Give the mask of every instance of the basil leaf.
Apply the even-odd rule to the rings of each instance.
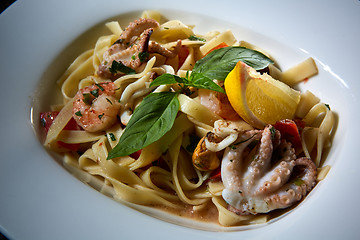
[[[203,58],[197,61],[194,67],[193,72],[201,73],[207,77],[211,79],[224,80],[228,74],[235,66],[238,61],[241,61],[252,67],[256,70],[260,70],[265,68],[271,63],[273,63],[273,61],[261,53],[260,52],[242,47],[226,47],[224,48],[217,49],[211,52]]]
[[[159,93],[152,93],[143,99],[140,105],[135,110],[129,122],[121,136],[119,142],[109,153],[107,159],[111,159],[116,157],[125,156],[140,150],[161,138],[164,134],[170,130],[178,113],[179,107],[178,93],[172,92],[161,92]]]
[[[121,72],[125,74],[134,74],[136,73],[135,70],[126,66],[120,61],[118,62],[114,60],[112,63],[111,68],[110,66],[109,70],[112,74],[116,74],[117,72]]]
[[[223,93],[225,93],[224,89],[222,88],[214,82],[209,78],[204,75],[205,74],[193,72],[190,77],[190,85],[197,88],[201,88],[215,91]]]
[[[179,77],[180,76],[169,74],[170,73],[166,73],[162,75],[161,75],[158,77],[152,82],[151,81],[150,87],[154,86],[158,86],[162,85],[178,83],[182,83],[186,84],[188,81],[187,79]]]
[[[180,83],[184,84],[185,87],[189,86],[211,90],[220,92],[225,93],[224,89],[219,86],[210,79],[202,74],[200,73],[192,73],[189,80],[185,78],[179,77],[179,76],[166,73],[156,78],[150,85],[150,87],[152,86],[156,86],[168,84]]]

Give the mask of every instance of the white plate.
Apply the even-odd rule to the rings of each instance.
[[[0,44],[1,108],[0,189],[0,231],[12,239],[140,239],[144,238],[169,239],[312,239],[355,239],[360,237],[359,225],[356,219],[360,213],[358,206],[360,178],[357,153],[360,115],[359,108],[360,87],[358,74],[360,50],[357,43],[360,36],[360,1],[289,1],[276,2],[264,1],[193,1],[183,0],[175,3],[171,1],[127,1],[117,0],[91,1],[53,0],[49,1],[29,0],[17,2],[0,15]],[[296,209],[279,220],[256,229],[230,232],[211,232],[184,227],[158,220],[120,204],[90,188],[72,176],[43,149],[31,127],[31,107],[37,95],[40,79],[46,78],[53,84],[65,67],[85,46],[79,45],[70,51],[64,51],[68,47],[78,43],[78,37],[96,25],[117,16],[134,16],[134,10],[158,9],[171,19],[179,18],[188,24],[197,24],[196,31],[233,29],[239,39],[245,39],[266,49],[276,58],[284,69],[310,56],[316,59],[321,73],[300,88],[310,89],[338,113],[339,123],[335,139],[328,158],[332,168],[329,174]]]

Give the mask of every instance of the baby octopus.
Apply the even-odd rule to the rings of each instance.
[[[295,151],[290,142],[281,139],[280,132],[276,130],[273,126],[269,125],[263,130],[250,130],[240,133],[236,142],[225,150],[221,165],[221,174],[223,183],[225,188],[222,193],[223,198],[229,205],[229,210],[241,215],[264,213],[277,209],[287,208],[296,202],[301,200],[314,186],[316,182],[317,169],[313,161],[307,158],[303,157],[296,159]]]
[[[236,214],[243,215],[262,213],[266,213],[276,209],[281,209],[286,208],[301,200],[316,184],[317,169],[312,160],[304,157],[297,158],[291,143],[281,138],[281,133],[271,125],[266,126],[264,130],[247,130],[239,128],[230,121],[219,120],[214,123],[214,132],[211,138],[206,135],[203,140],[207,145],[199,144],[198,149],[194,151],[199,155],[199,151],[203,151],[208,156],[211,151],[215,153],[224,152],[222,157],[221,166],[221,179],[224,185],[224,189],[222,192],[223,199],[228,203],[228,209]],[[201,161],[202,165],[207,165],[202,161],[207,161],[209,158],[200,158],[194,155],[192,160],[197,162]],[[213,135],[216,134],[216,139]]]
[[[181,47],[181,43],[180,39],[174,49],[166,49],[156,42],[150,41],[150,37],[154,30],[159,27],[159,23],[152,19],[139,19],[130,23],[128,27],[124,30],[117,41],[104,53],[102,62],[98,69],[97,74],[101,77],[111,79],[126,74],[126,72],[118,71],[120,69],[113,69],[112,66],[114,61],[128,68],[135,70],[136,72],[140,70],[144,62],[148,60],[149,53],[158,53],[166,57],[172,58],[176,56]]]
[[[72,113],[73,117],[80,126],[86,131],[91,132],[95,132],[104,130],[110,127],[114,124],[117,119],[117,115],[120,108],[120,103],[113,96],[115,93],[116,87],[113,82],[105,82],[103,83],[95,84],[81,89],[78,91],[74,98]]]

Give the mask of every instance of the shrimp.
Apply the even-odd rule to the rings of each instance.
[[[80,126],[86,131],[91,132],[95,132],[105,130],[110,127],[116,122],[118,113],[120,108],[120,104],[117,99],[113,96],[115,93],[116,87],[113,82],[107,82],[103,83],[96,84],[80,89],[77,93],[74,98],[72,113],[73,117]]]
[[[221,93],[203,89],[199,89],[199,90],[198,94],[202,105],[206,106],[209,109],[221,117],[227,120],[231,120],[235,121],[240,120],[239,116],[232,107],[226,95],[226,94]]]

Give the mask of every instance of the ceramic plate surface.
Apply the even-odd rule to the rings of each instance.
[[[171,1],[125,1],[121,0],[85,1],[64,0],[60,1],[20,0],[0,15],[0,67],[2,92],[0,96],[1,115],[0,200],[0,231],[11,239],[160,239],[320,239],[355,239],[360,237],[359,226],[355,219],[360,213],[358,206],[360,177],[359,159],[357,155],[360,113],[359,109],[360,85],[358,67],[360,28],[360,1],[340,1],[336,2],[322,1],[279,1],[275,3],[266,1],[205,1],[192,1],[184,0],[178,3]],[[326,179],[318,184],[303,202],[292,211],[273,222],[254,228],[235,228],[230,231],[216,226],[206,226],[160,214],[155,218],[121,204],[82,183],[46,152],[37,138],[37,127],[33,128],[32,120],[48,105],[46,89],[53,85],[57,79],[76,56],[91,46],[91,40],[96,38],[97,30],[106,21],[116,19],[125,24],[139,17],[142,11],[147,9],[158,10],[169,19],[180,19],[186,24],[196,25],[195,33],[204,33],[211,30],[232,29],[238,40],[246,40],[263,48],[275,58],[283,70],[309,57],[314,57],[319,69],[319,74],[304,84],[298,85],[301,91],[309,89],[336,112],[338,119],[337,131],[327,161],[332,167]]]

